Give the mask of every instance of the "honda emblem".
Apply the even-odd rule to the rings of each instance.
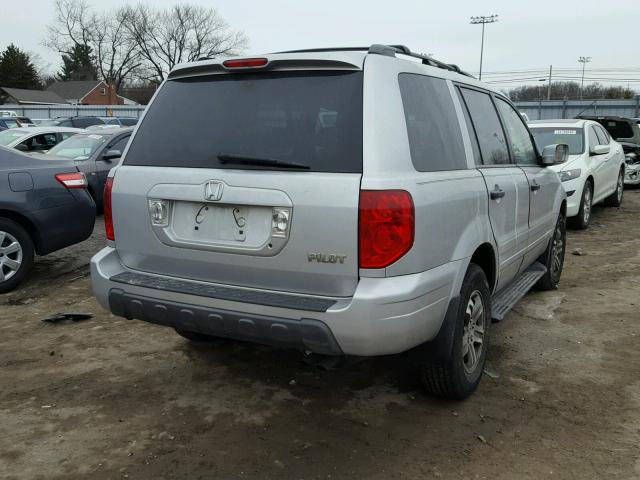
[[[223,183],[219,181],[208,181],[205,186],[205,200],[212,201],[218,201],[221,199],[223,191]]]

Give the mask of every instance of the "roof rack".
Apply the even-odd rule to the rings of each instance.
[[[394,57],[399,54],[408,56],[422,60],[423,64],[451,71],[473,78],[474,76],[462,70],[456,64],[448,64],[437,60],[431,57],[413,52],[407,47],[403,45],[392,45],[374,44],[369,47],[346,47],[324,48],[320,48],[275,52],[278,53],[309,53],[320,52],[343,51],[365,51],[370,54],[375,54]]]

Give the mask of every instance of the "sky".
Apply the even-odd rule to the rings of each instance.
[[[629,79],[629,86],[640,91],[640,64],[638,30],[640,15],[640,0],[531,0],[453,0],[396,0],[392,1],[362,0],[140,0],[158,6],[170,6],[176,3],[193,3],[215,7],[233,28],[244,31],[251,43],[246,54],[315,47],[346,46],[364,46],[376,43],[405,44],[414,51],[431,54],[439,60],[456,64],[477,75],[480,55],[481,26],[469,24],[470,16],[499,14],[499,21],[486,27],[484,62],[485,80],[495,82],[498,89],[517,85],[522,77],[534,82],[553,65],[559,76],[580,76],[578,57],[587,55],[593,59],[587,66],[587,78],[604,78],[603,83],[610,83],[610,78]],[[42,46],[47,24],[53,19],[54,0],[28,0],[27,4],[13,0],[0,0],[0,50],[12,43],[38,55],[40,67],[55,73],[60,67],[59,55]],[[139,0],[88,0],[95,10],[139,3]],[[491,72],[518,72],[498,75]],[[615,83],[627,87],[627,81]]]

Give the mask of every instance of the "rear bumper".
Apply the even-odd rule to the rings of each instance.
[[[107,247],[93,257],[91,267],[93,290],[100,304],[116,315],[139,319],[172,327],[224,337],[286,347],[303,349],[324,354],[370,356],[400,353],[433,339],[439,332],[450,300],[459,290],[467,260],[452,262],[419,274],[385,278],[361,278],[354,296],[333,298],[304,296],[179,280],[174,278],[130,272],[121,264],[115,248]],[[228,296],[228,290],[232,290],[234,295]],[[241,301],[244,293],[248,301]]]

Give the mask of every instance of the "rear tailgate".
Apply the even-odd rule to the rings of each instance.
[[[357,239],[358,201],[362,167],[362,71],[300,71],[214,74],[168,80],[155,98],[115,175],[112,199],[116,248],[123,263],[130,269],[188,279],[248,287],[331,296],[348,296],[354,293],[358,277]]]

